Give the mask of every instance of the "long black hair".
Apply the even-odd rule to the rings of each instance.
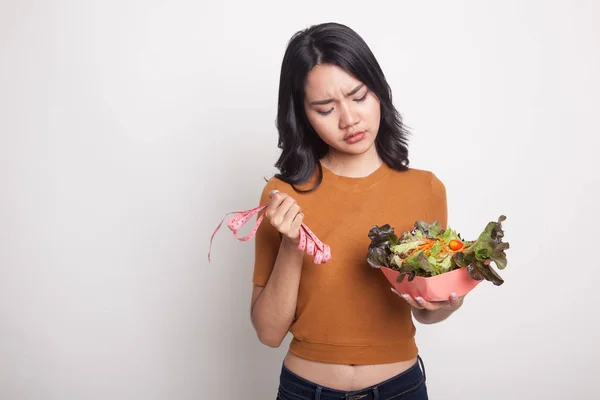
[[[304,108],[305,90],[306,75],[318,64],[329,64],[336,65],[354,76],[368,87],[380,101],[381,113],[380,127],[375,143],[378,154],[391,169],[406,170],[409,165],[407,139],[408,133],[402,123],[401,116],[392,103],[392,93],[381,68],[376,58],[364,40],[352,29],[344,25],[336,23],[326,23],[312,26],[293,35],[289,42],[282,62],[279,87],[277,118],[276,124],[279,134],[278,147],[283,150],[275,166],[281,171],[275,176],[281,180],[292,185],[296,191],[304,192],[316,189],[322,181],[323,174],[319,160],[328,152],[328,146],[317,134],[307,119]],[[317,183],[310,190],[299,190],[295,186],[306,182],[313,176],[316,166],[320,169]]]

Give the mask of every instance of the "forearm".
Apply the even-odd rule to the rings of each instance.
[[[295,244],[284,239],[281,244],[278,255],[268,282],[252,306],[251,316],[253,325],[261,342],[272,347],[278,347],[287,333],[294,319],[297,302],[298,291],[302,267],[303,253]]]
[[[445,320],[453,314],[456,310],[439,309],[435,310],[419,309],[413,308],[412,311],[414,318],[419,322],[423,324],[433,324],[441,322]]]

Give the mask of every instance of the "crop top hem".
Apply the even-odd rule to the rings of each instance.
[[[353,365],[365,365],[384,364],[405,361],[417,357],[418,353],[418,349],[414,337],[405,342],[396,342],[388,344],[377,344],[372,346],[360,345],[345,345],[321,343],[309,342],[293,338],[290,344],[290,352],[298,357],[312,361],[327,363]]]

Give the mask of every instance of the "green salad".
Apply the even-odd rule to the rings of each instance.
[[[489,222],[483,231],[475,241],[466,241],[452,228],[442,229],[438,222],[428,223],[421,221],[416,221],[412,231],[403,233],[400,237],[395,234],[393,228],[388,224],[381,226],[375,226],[370,230],[368,235],[371,240],[368,250],[367,259],[370,266],[374,268],[386,267],[400,272],[398,279],[400,283],[407,275],[410,282],[415,276],[426,277],[431,277],[455,270],[459,268],[466,268],[472,278],[478,280],[487,280],[498,286],[505,282],[491,266],[492,261],[500,271],[507,267],[507,259],[505,251],[509,248],[509,243],[503,241],[504,233],[501,223],[507,218],[503,215],[495,222]]]

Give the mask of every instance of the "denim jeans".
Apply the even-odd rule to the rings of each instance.
[[[283,364],[281,372],[277,400],[395,400],[427,400],[426,376],[422,358],[418,357],[417,363],[409,369],[390,379],[372,386],[359,390],[349,392],[323,387],[298,376],[289,370]]]

